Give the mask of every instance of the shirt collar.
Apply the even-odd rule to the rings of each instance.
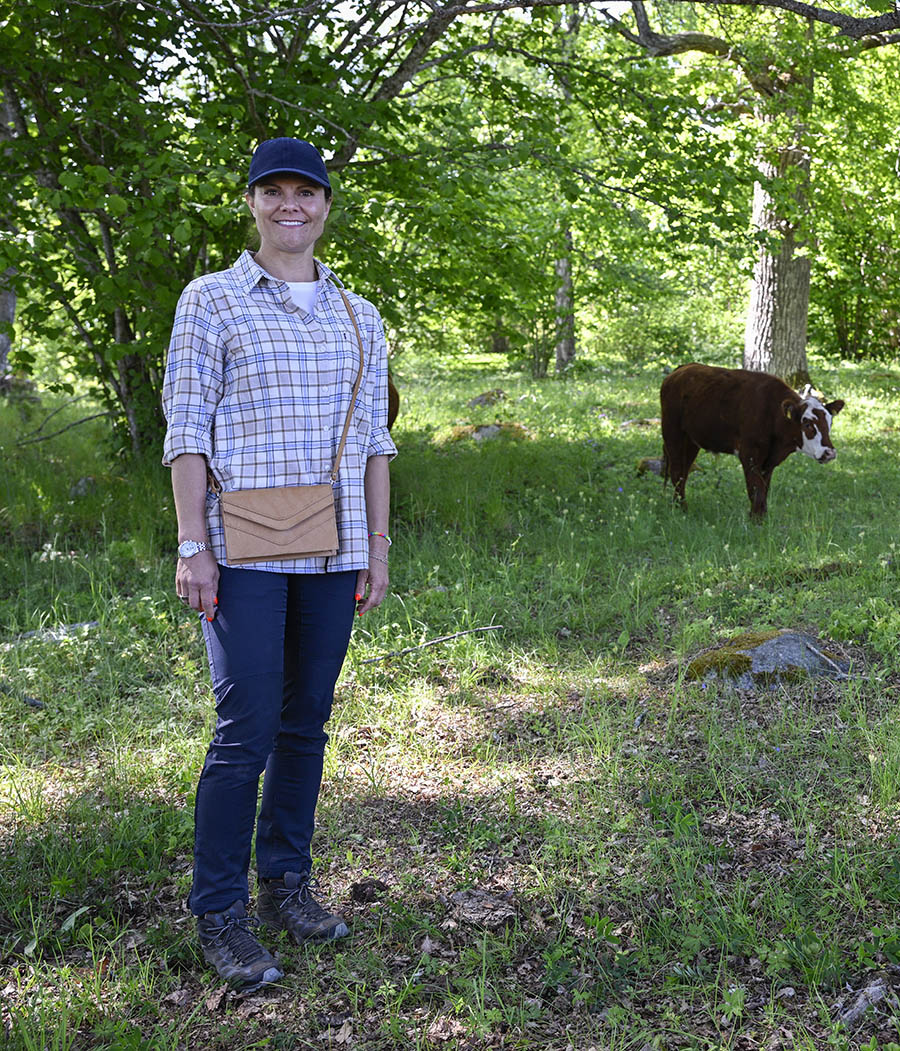
[[[285,283],[270,274],[256,262],[249,248],[243,252],[235,262],[232,268],[238,283],[244,292],[248,292],[262,282],[275,285]],[[317,290],[321,291],[323,285],[330,281],[343,288],[342,282],[332,270],[317,258],[315,259],[318,275]]]

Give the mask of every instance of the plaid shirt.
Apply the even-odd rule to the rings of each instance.
[[[359,366],[359,345],[331,271],[317,260],[318,279],[314,312],[308,315],[293,303],[286,283],[267,274],[246,250],[230,269],[196,278],[184,290],[177,306],[168,355],[162,403],[167,422],[163,461],[168,466],[181,454],[202,454],[225,491],[328,482]],[[377,310],[367,300],[348,292],[364,343],[365,368],[335,488],[339,547],[337,556],[254,563],[244,567],[263,571],[309,573],[367,568],[369,563],[364,474],[368,457],[397,454],[387,428],[387,355],[382,323]],[[219,499],[210,489],[205,497],[209,540],[218,562],[227,565]]]

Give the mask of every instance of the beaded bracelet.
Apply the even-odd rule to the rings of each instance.
[[[383,532],[369,532],[368,535],[369,538],[375,537],[379,537],[387,541],[388,546],[392,546],[392,541],[389,535]]]

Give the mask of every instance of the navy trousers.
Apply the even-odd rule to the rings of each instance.
[[[253,832],[256,822],[256,862],[261,878],[281,878],[285,872],[306,872],[312,867],[310,849],[327,737],[324,727],[331,713],[333,692],[348,646],[355,610],[356,571],[315,574],[284,574],[220,567],[217,614],[211,623],[201,616],[216,703],[217,723],[201,774],[196,795],[194,869],[190,906],[195,915],[224,910],[236,900],[249,900],[248,873]],[[264,770],[262,801],[257,822],[258,783]]]

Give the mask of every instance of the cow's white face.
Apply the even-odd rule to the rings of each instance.
[[[826,463],[835,459],[836,453],[830,438],[830,429],[833,417],[844,405],[843,400],[824,404],[813,396],[807,396],[801,405],[796,406],[794,418],[798,420],[801,430],[802,444],[798,447],[801,452],[821,463]]]

